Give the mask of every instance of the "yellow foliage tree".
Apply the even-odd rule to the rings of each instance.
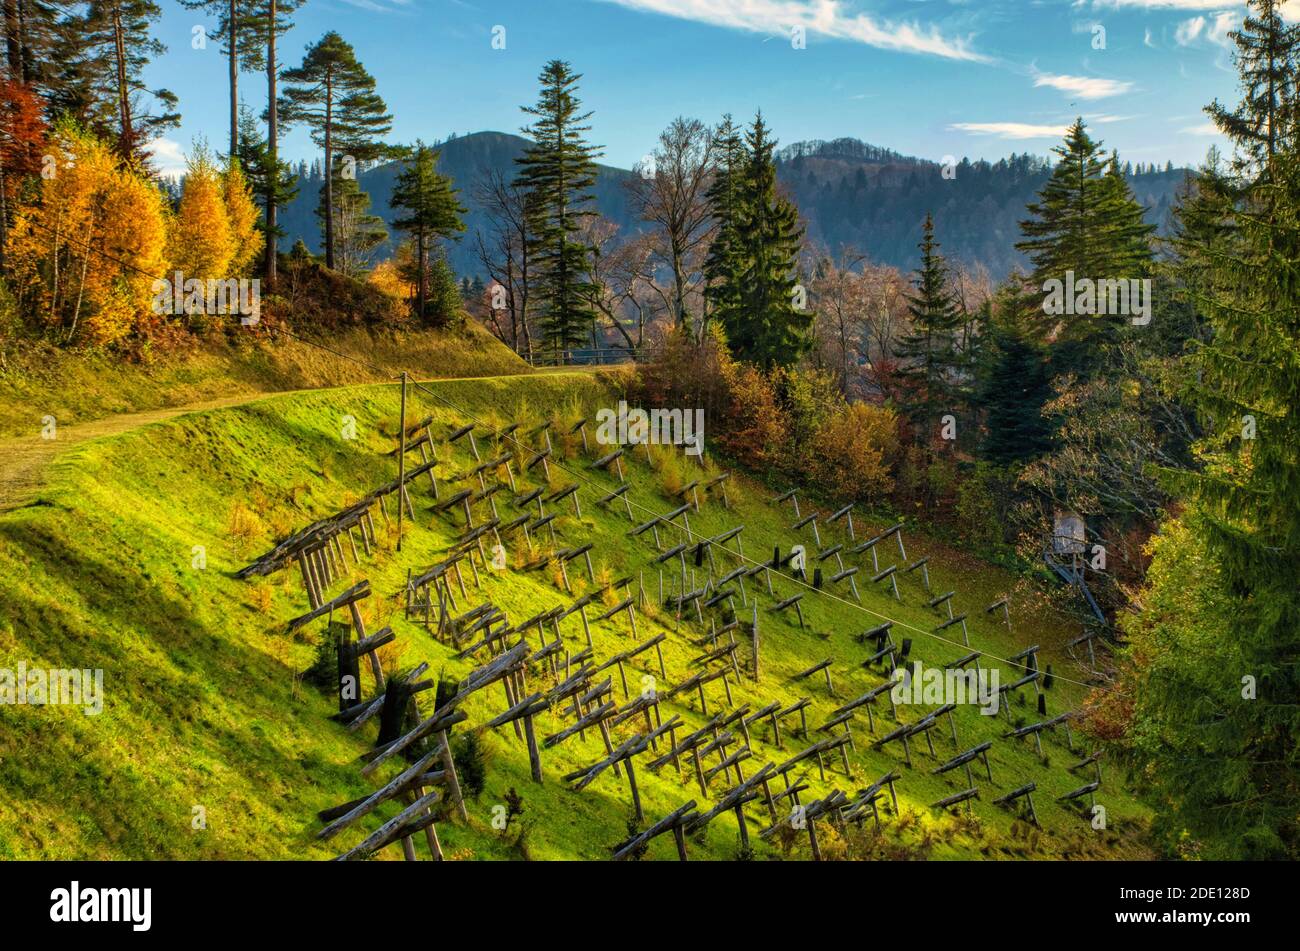
[[[877,501],[893,491],[892,460],[898,450],[898,419],[895,411],[887,407],[863,403],[851,403],[843,406],[828,416],[813,436],[812,467],[820,488],[838,499],[860,501]]]
[[[225,183],[208,150],[202,146],[196,146],[188,160],[179,206],[172,222],[170,255],[172,268],[182,273],[184,279],[225,279],[232,276],[231,267],[237,251],[227,207]]]
[[[224,198],[234,250],[230,265],[234,276],[244,274],[259,256],[264,246],[264,238],[256,226],[259,214],[250,186],[237,160],[232,159],[223,176]]]
[[[70,340],[105,345],[129,335],[150,314],[153,281],[166,269],[167,210],[162,194],[133,164],[123,162],[111,146],[68,122],[57,127],[50,143],[52,161],[49,174],[42,176],[38,193],[17,209],[7,248],[19,304]]]

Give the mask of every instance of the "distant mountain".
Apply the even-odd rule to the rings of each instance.
[[[846,138],[827,142],[801,142],[781,149],[777,156],[779,180],[798,205],[812,241],[834,252],[849,243],[876,261],[909,270],[916,266],[922,221],[927,211],[933,211],[942,252],[955,261],[984,265],[996,279],[1025,262],[1014,246],[1026,208],[1051,172],[1044,158],[1016,154],[995,163],[960,161],[952,178],[944,178],[940,164]],[[466,234],[448,248],[452,267],[461,275],[481,274],[475,251],[474,233],[486,226],[486,216],[473,200],[474,186],[491,169],[510,175],[528,140],[501,132],[479,132],[441,142],[440,170],[452,177],[468,210]],[[1171,206],[1188,170],[1163,166],[1132,169],[1127,180],[1161,232],[1168,231]],[[319,225],[315,215],[321,183],[319,168],[300,167],[300,194],[281,214],[286,251],[299,237],[315,250],[320,251]],[[632,217],[624,184],[633,171],[600,165],[595,190],[595,208],[629,234],[645,226]],[[361,172],[358,183],[372,197],[372,211],[390,223],[394,215],[388,204],[399,165],[392,163]],[[378,256],[390,255],[400,236],[395,231]]]

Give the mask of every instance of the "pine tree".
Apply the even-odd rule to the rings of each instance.
[[[113,77],[111,86],[116,104],[118,124],[118,150],[125,157],[139,159],[147,157],[144,145],[163,131],[179,124],[180,114],[174,111],[178,100],[174,93],[162,88],[151,90],[144,86],[142,78],[144,69],[151,59],[166,53],[166,46],[152,35],[153,25],[161,16],[161,8],[152,0],[91,0],[88,6],[88,33],[82,40],[90,49],[104,49]],[[136,102],[141,93],[150,96],[164,109],[159,115],[142,110]]]
[[[1300,285],[1294,278],[1300,255],[1300,151],[1290,136],[1278,134],[1277,117],[1295,113],[1295,91],[1261,95],[1259,48],[1271,49],[1267,62],[1294,61],[1298,37],[1276,17],[1270,0],[1252,0],[1255,39],[1237,44],[1245,98],[1235,111],[1214,104],[1207,110],[1238,149],[1230,176],[1212,167],[1183,209],[1179,251],[1205,273],[1184,285],[1209,326],[1209,339],[1189,355],[1180,378],[1207,434],[1197,448],[1202,470],[1166,473],[1169,485],[1187,495],[1188,511],[1168,532],[1189,531],[1187,544],[1158,552],[1151,566],[1152,596],[1157,602],[1177,600],[1176,610],[1147,619],[1144,626],[1160,648],[1139,659],[1134,756],[1170,811],[1164,823],[1171,837],[1189,833],[1211,858],[1295,858],[1300,856],[1300,604],[1300,421],[1296,398],[1300,384],[1295,342],[1300,338]],[[1204,562],[1189,580],[1173,570],[1191,551]]]
[[[437,238],[445,239],[466,229],[462,217],[467,211],[460,204],[450,179],[437,171],[439,152],[418,141],[411,150],[405,168],[398,175],[390,201],[390,206],[405,212],[391,222],[395,228],[409,233],[414,238],[417,267],[417,314],[425,317],[428,298],[428,264],[430,251]]]
[[[1059,157],[1050,178],[1028,210],[1034,217],[1020,223],[1025,239],[1016,245],[1033,262],[1032,282],[1043,289],[1047,281],[1067,282],[1071,273],[1075,280],[1142,279],[1150,274],[1153,255],[1149,241],[1155,226],[1148,225],[1117,165],[1117,156],[1104,156],[1100,144],[1089,136],[1080,118],[1068,129],[1064,145],[1053,150]],[[1104,360],[1103,345],[1117,340],[1128,319],[1122,315],[1046,315],[1040,307],[1039,314],[1057,340],[1051,357],[1056,375],[1073,372],[1089,377],[1100,369]]]
[[[914,424],[918,443],[928,445],[937,433],[936,422],[943,413],[955,411],[958,398],[957,372],[963,360],[957,345],[957,332],[962,323],[963,316],[949,282],[948,267],[935,240],[932,215],[926,214],[920,245],[921,261],[913,281],[914,292],[906,296],[911,325],[910,332],[900,340],[894,352],[901,362],[900,374],[905,384],[904,409]]]
[[[280,231],[278,224],[278,209],[286,200],[281,189],[279,147],[279,100],[278,87],[280,72],[277,50],[279,38],[294,26],[289,16],[306,0],[259,0],[252,13],[257,33],[264,45],[268,92],[267,97],[266,175],[264,179],[265,189],[263,193],[265,228],[269,239],[264,259],[264,281],[268,289],[274,289],[277,277],[277,244]]]
[[[354,50],[338,33],[331,31],[307,49],[301,66],[283,73],[285,87],[280,106],[281,119],[287,125],[301,121],[309,127],[314,142],[324,151],[325,187],[324,247],[326,267],[335,268],[335,225],[332,191],[337,176],[354,177],[357,168],[388,153],[388,148],[380,139],[390,131],[392,117],[375,91],[375,81],[356,58]]]
[[[1245,97],[1235,108],[1229,109],[1216,99],[1206,110],[1221,131],[1235,142],[1236,147],[1231,167],[1240,174],[1268,176],[1272,160],[1276,153],[1294,146],[1298,120],[1296,87],[1297,61],[1297,27],[1286,24],[1281,15],[1279,0],[1251,0],[1253,15],[1246,15],[1240,28],[1227,33],[1236,48],[1234,55]]]
[[[588,258],[593,249],[580,238],[583,219],[596,213],[587,207],[596,178],[596,148],[587,143],[584,136],[590,127],[583,124],[592,113],[580,113],[581,103],[575,92],[580,78],[565,61],[551,60],[540,73],[541,92],[537,104],[522,110],[536,120],[522,131],[534,140],[517,160],[521,169],[518,179],[525,196],[530,231],[529,242],[538,277],[531,292],[539,304],[539,325],[551,348],[557,352],[583,343],[587,328],[595,324],[596,314],[591,302],[597,290],[588,277]]]
[[[1025,291],[1023,275],[1014,274],[999,289],[989,307],[988,340],[977,369],[976,404],[984,413],[984,437],[980,447],[980,457],[998,465],[1010,465],[1034,458],[1050,448],[1050,426],[1041,409],[1052,395],[1045,354],[1032,326],[1023,318],[1032,306]]]
[[[795,206],[777,192],[774,146],[760,112],[747,131],[738,200],[739,215],[735,236],[736,262],[742,269],[734,294],[736,307],[719,315],[735,356],[767,369],[794,364],[809,347],[813,314],[796,300],[797,258],[803,233]]]
[[[239,170],[246,180],[254,198],[261,201],[262,215],[255,224],[264,236],[262,251],[274,249],[277,241],[285,232],[277,227],[273,234],[268,225],[270,206],[284,206],[293,201],[299,190],[299,177],[286,162],[280,161],[274,175],[271,171],[269,149],[253,114],[245,107],[241,112],[237,156]]]
[[[744,143],[741,131],[733,122],[730,115],[726,115],[714,131],[713,153],[714,163],[712,182],[706,194],[714,226],[714,232],[704,267],[706,303],[710,311],[707,317],[724,326],[734,326],[739,323],[741,277],[743,270],[740,252],[739,226],[741,211],[740,190],[745,160]]]

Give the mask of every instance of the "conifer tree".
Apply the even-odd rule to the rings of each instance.
[[[595,159],[599,152],[584,139],[590,127],[584,124],[592,113],[583,113],[576,92],[580,78],[565,61],[551,60],[539,75],[541,90],[537,104],[522,110],[536,120],[522,131],[534,140],[517,160],[521,169],[518,177],[528,215],[530,252],[536,264],[537,279],[531,292],[538,303],[539,325],[551,348],[557,352],[582,343],[587,328],[595,323],[596,313],[591,301],[598,290],[589,278],[588,257],[593,250],[581,237],[583,219],[596,214],[588,207],[596,177]]]
[[[261,202],[262,213],[255,225],[264,234],[261,251],[274,249],[276,241],[285,233],[277,227],[273,232],[267,224],[271,206],[283,206],[293,201],[298,193],[299,178],[287,162],[279,161],[275,173],[271,172],[269,148],[252,113],[246,107],[241,111],[237,156],[240,172],[247,182],[253,197]]]
[[[424,318],[428,296],[429,254],[437,238],[445,239],[466,229],[462,217],[467,211],[460,204],[450,179],[437,171],[439,152],[418,141],[411,150],[406,166],[397,178],[390,201],[392,207],[403,213],[392,221],[394,227],[410,234],[415,242],[417,313]]]
[[[1162,824],[1172,839],[1190,835],[1210,858],[1297,858],[1300,854],[1300,586],[1300,415],[1295,408],[1300,379],[1295,343],[1300,337],[1300,286],[1293,277],[1300,248],[1300,155],[1292,138],[1278,133],[1277,117],[1295,110],[1295,91],[1261,95],[1260,50],[1269,50],[1265,62],[1294,61],[1297,37],[1277,16],[1270,0],[1253,0],[1246,33],[1236,38],[1245,99],[1231,112],[1216,103],[1207,110],[1237,150],[1230,175],[1213,168],[1199,180],[1197,196],[1183,206],[1179,248],[1205,275],[1184,285],[1209,326],[1209,339],[1190,354],[1180,378],[1207,434],[1197,448],[1202,470],[1166,473],[1169,484],[1187,496],[1188,511],[1166,531],[1188,535],[1184,545],[1159,549],[1151,567],[1152,587],[1144,596],[1177,609],[1137,618],[1144,642],[1153,644],[1138,661],[1132,754],[1169,810]],[[1190,580],[1176,571],[1180,562],[1195,556],[1201,560]]]
[[[1066,284],[1071,273],[1075,280],[1126,280],[1148,278],[1153,257],[1149,239],[1155,228],[1144,222],[1141,209],[1116,165],[1117,158],[1103,154],[1100,143],[1090,137],[1081,118],[1068,129],[1064,144],[1053,150],[1059,159],[1037,199],[1027,207],[1033,217],[1020,223],[1025,239],[1015,246],[1027,254],[1033,265],[1031,280],[1040,290],[1051,279]],[[1050,316],[1037,308],[1047,332],[1057,338],[1052,355],[1056,374],[1075,372],[1088,377],[1099,370],[1103,362],[1102,346],[1117,339],[1128,318],[1121,314]]]
[[[327,220],[334,221],[335,267],[339,272],[351,277],[360,277],[366,270],[374,253],[388,238],[387,228],[382,218],[370,212],[371,198],[359,185],[356,179],[339,174],[337,167],[330,188],[321,187],[316,216],[323,223]],[[327,195],[331,201],[330,207],[326,205]]]
[[[998,290],[989,306],[988,341],[981,355],[977,371],[976,404],[984,413],[984,437],[980,447],[980,457],[998,465],[1009,465],[1031,459],[1046,451],[1050,445],[1050,427],[1041,410],[1052,394],[1044,350],[1036,334],[1036,328],[1024,318],[1033,306],[1025,291],[1023,275],[1013,274]]]
[[[354,49],[337,33],[330,31],[307,49],[301,66],[284,72],[285,90],[280,106],[281,120],[287,125],[298,122],[306,123],[315,144],[323,149],[326,174],[322,202],[323,209],[325,266],[335,268],[335,227],[333,189],[336,178],[354,178],[358,167],[389,153],[381,139],[391,128],[392,117],[375,90],[375,81],[356,58]]]
[[[143,84],[143,70],[150,60],[165,53],[167,47],[153,36],[153,25],[161,16],[161,8],[152,0],[90,0],[86,23],[89,31],[82,41],[91,49],[103,50],[113,78],[111,85],[116,106],[118,125],[117,132],[119,153],[127,158],[145,158],[144,145],[164,130],[179,125],[180,117],[174,110],[178,100],[174,93],[162,88],[150,90]],[[163,109],[159,114],[142,111],[137,101],[141,94],[151,96]]]
[[[706,193],[714,225],[714,232],[704,267],[706,304],[710,310],[708,317],[724,326],[733,326],[739,322],[740,304],[739,295],[743,270],[740,248],[741,185],[745,160],[744,143],[741,131],[734,123],[730,115],[726,115],[714,131],[713,152],[714,165],[712,181]]]
[[[742,271],[734,295],[736,307],[720,315],[734,354],[766,369],[794,364],[808,348],[813,315],[796,297],[797,258],[803,233],[795,206],[776,191],[775,146],[760,112],[745,134],[745,156],[739,188],[735,254]]]
[[[278,209],[287,200],[281,186],[279,148],[279,96],[278,87],[281,69],[278,57],[278,40],[295,24],[288,18],[306,0],[259,0],[253,12],[257,33],[263,43],[268,88],[266,117],[267,125],[265,172],[263,196],[265,227],[268,238],[267,248],[264,258],[264,280],[269,290],[275,287],[277,275],[277,244],[280,233],[278,225]]]
[[[910,332],[900,340],[894,352],[901,362],[900,373],[906,385],[905,410],[914,423],[919,444],[928,445],[937,433],[936,424],[941,414],[954,410],[958,394],[957,372],[964,359],[958,349],[957,333],[963,318],[955,295],[949,285],[948,267],[934,238],[933,217],[927,213],[920,244],[921,260],[913,281],[914,292],[906,296],[911,325]]]

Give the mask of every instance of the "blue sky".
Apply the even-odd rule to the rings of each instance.
[[[592,141],[605,147],[604,162],[628,168],[650,150],[659,131],[679,113],[714,123],[725,111],[747,120],[760,107],[782,143],[847,136],[939,161],[946,156],[996,159],[1012,152],[1046,153],[1075,114],[1087,117],[1096,135],[1131,161],[1195,164],[1218,142],[1200,108],[1215,97],[1235,103],[1238,94],[1225,33],[1240,23],[1245,3],[1216,0],[306,0],[280,49],[285,65],[298,65],[305,46],[332,28],[353,44],[395,116],[393,141],[430,140],[487,129],[517,132],[525,119],[518,107],[536,99],[536,76],[546,59],[563,57],[584,75],[580,94],[594,114]],[[191,32],[206,19],[171,0],[161,0],[165,11],[157,33],[170,51],[150,67],[146,81],[178,93],[184,123],[154,147],[160,164],[173,171],[197,136],[220,148],[227,134],[226,67],[215,42],[193,50]],[[243,74],[241,97],[259,111],[265,106],[265,74]],[[303,129],[288,133],[284,150],[294,160],[315,155]],[[493,49],[493,30],[504,27],[505,49]],[[805,48],[796,48],[796,30],[802,29]]]

